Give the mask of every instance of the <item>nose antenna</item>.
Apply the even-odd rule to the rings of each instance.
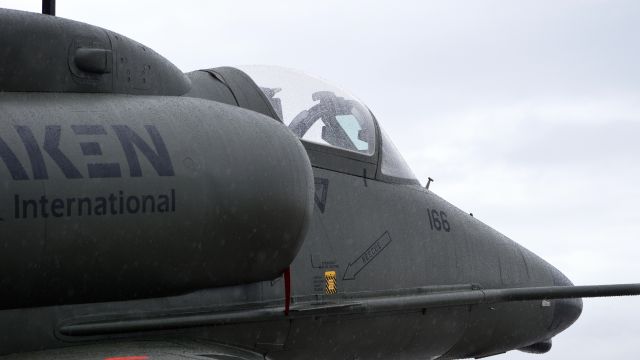
[[[430,177],[428,177],[428,179],[427,183],[425,187],[427,189],[429,189],[431,182],[432,182],[435,180]]]
[[[48,15],[55,16],[55,0],[43,0],[42,3],[42,14]]]

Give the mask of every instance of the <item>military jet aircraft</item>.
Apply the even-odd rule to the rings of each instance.
[[[549,352],[553,337],[571,325],[582,312],[582,297],[640,295],[640,285],[574,286],[562,273],[541,258],[421,186],[369,109],[349,93],[306,74],[276,67],[220,67],[185,73],[149,48],[112,31],[54,16],[53,1],[43,2],[44,15],[0,9],[0,204],[0,285],[0,359],[58,359],[140,360],[153,359],[412,359],[484,357],[515,350],[537,353]]]

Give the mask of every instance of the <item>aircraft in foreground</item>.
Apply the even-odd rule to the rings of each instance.
[[[0,210],[0,285],[0,359],[381,359],[412,359],[485,357],[516,349],[540,354],[550,350],[553,337],[571,325],[583,311],[581,297],[639,295],[640,285],[574,286],[561,272],[531,252],[421,186],[369,109],[345,91],[302,73],[275,67],[216,68],[184,73],[148,47],[108,30],[52,16],[0,9]],[[53,14],[52,2],[45,2],[45,12]]]

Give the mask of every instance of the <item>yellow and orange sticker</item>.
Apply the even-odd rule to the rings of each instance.
[[[336,294],[337,292],[337,284],[336,271],[326,271],[324,272],[325,282],[325,294],[329,295]]]

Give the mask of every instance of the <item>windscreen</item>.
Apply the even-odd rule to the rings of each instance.
[[[383,174],[388,176],[405,179],[416,179],[415,175],[398,150],[384,130],[381,129],[382,141],[382,153],[381,170]]]

